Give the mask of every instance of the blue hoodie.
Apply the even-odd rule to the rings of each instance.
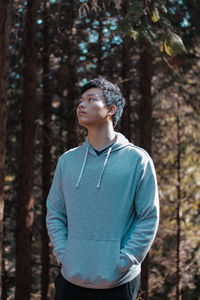
[[[54,248],[53,252],[58,262],[61,266],[61,272],[64,278],[74,284],[84,287],[99,289],[111,288],[128,282],[135,278],[141,271],[141,263],[144,259],[155,237],[157,231],[159,218],[159,205],[157,181],[154,166],[151,158],[143,149],[132,144],[121,134],[117,132],[117,140],[109,149],[98,156],[87,139],[83,145],[63,153],[58,160],[52,184],[47,201],[47,213],[46,222],[49,235]]]

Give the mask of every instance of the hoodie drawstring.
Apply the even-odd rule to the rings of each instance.
[[[109,158],[112,148],[111,146],[109,149],[105,160],[104,163],[100,176],[97,186],[98,190],[100,187],[101,181],[105,167]]]
[[[78,179],[76,184],[76,188],[78,188],[82,177],[82,173],[83,174],[87,159],[90,145],[88,145],[86,150],[84,159],[81,171]],[[112,148],[113,147],[110,147],[107,153],[104,163],[102,170],[100,174],[99,180],[97,185],[97,189],[101,188],[100,187],[103,174],[105,168],[109,158]]]
[[[89,149],[89,145],[88,145],[86,150],[84,159],[81,171],[78,179],[76,184],[76,188],[78,188],[82,175],[84,170],[87,159]]]

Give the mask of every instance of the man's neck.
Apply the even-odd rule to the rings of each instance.
[[[100,151],[107,147],[108,146],[114,143],[116,139],[116,133],[114,130],[113,126],[108,126],[105,128],[92,128],[88,129],[88,139],[91,146],[95,149]]]

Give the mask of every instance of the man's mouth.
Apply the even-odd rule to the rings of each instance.
[[[85,114],[87,112],[83,111],[78,111],[78,114]]]

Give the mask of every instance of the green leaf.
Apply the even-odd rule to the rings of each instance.
[[[181,37],[176,34],[172,32],[170,32],[167,37],[165,41],[164,40],[164,45],[166,53],[170,56],[178,54],[182,54],[186,52],[186,49],[182,40]]]
[[[137,40],[139,35],[139,32],[134,30],[131,30],[130,33],[130,37],[134,39],[135,40]]]

